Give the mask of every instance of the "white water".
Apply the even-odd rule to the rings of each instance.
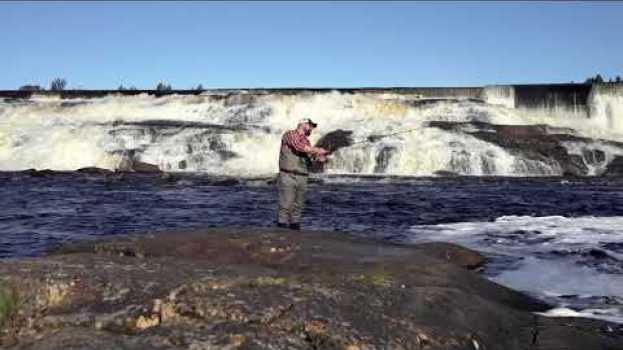
[[[509,108],[515,108],[515,94],[513,86],[486,86],[483,90],[483,99],[488,103],[494,105],[500,105]]]
[[[441,170],[468,175],[497,175],[518,176],[561,175],[561,169],[554,164],[523,158],[498,146],[464,133],[423,126],[429,121],[448,121],[457,122],[478,121],[508,125],[547,124],[552,126],[572,128],[576,134],[613,140],[623,140],[623,125],[612,115],[619,115],[623,101],[618,95],[596,95],[592,97],[597,117],[588,119],[560,112],[518,110],[507,106],[468,102],[443,102],[417,107],[409,103],[420,98],[415,95],[384,93],[320,93],[302,92],[295,95],[273,94],[241,94],[219,99],[214,96],[110,96],[101,98],[63,100],[52,98],[37,98],[24,103],[0,103],[0,170],[46,169],[71,170],[91,166],[116,170],[129,155],[140,161],[156,164],[165,171],[197,171],[220,175],[253,176],[273,174],[277,171],[277,155],[282,131],[293,128],[299,118],[310,117],[320,124],[311,141],[326,133],[337,129],[354,130],[354,140],[364,140],[371,135],[385,134],[417,128],[413,131],[384,138],[376,143],[364,143],[341,149],[332,156],[327,173],[385,174],[427,176]],[[597,146],[607,154],[607,161],[592,171],[599,172],[615,155],[623,153],[618,147]],[[184,122],[246,128],[242,130],[216,130],[207,126],[179,124]],[[581,154],[587,144],[568,146]],[[169,121],[180,122],[166,127],[158,124]]]
[[[493,257],[491,278],[497,282],[515,289],[526,291],[547,300],[552,300],[559,305],[546,315],[561,315],[566,309],[568,316],[577,315],[600,318],[623,323],[623,254],[617,247],[623,243],[623,217],[587,217],[571,218],[555,216],[548,217],[508,216],[499,218],[492,222],[467,222],[448,224],[412,226],[408,240],[412,243],[431,241],[449,241],[476,249]],[[594,299],[611,300],[596,307]],[[505,264],[496,264],[495,259],[505,259]]]

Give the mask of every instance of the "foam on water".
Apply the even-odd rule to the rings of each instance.
[[[606,309],[586,309],[581,311],[577,311],[564,307],[559,307],[547,311],[543,313],[536,313],[548,317],[574,317],[597,318],[602,319],[607,321],[619,323],[623,323],[623,318],[620,314],[620,310],[616,308]]]
[[[411,227],[407,240],[412,243],[430,241],[450,241],[479,250],[492,259],[487,274],[494,281],[557,303],[557,307],[570,308],[583,315],[623,322],[623,300],[618,299],[623,293],[623,217],[585,217],[571,218],[559,216],[538,217],[524,216],[504,216],[490,222],[467,222],[433,225],[420,225]]]

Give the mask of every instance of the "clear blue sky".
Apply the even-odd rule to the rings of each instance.
[[[29,82],[46,86],[55,77],[66,77],[69,88],[115,88],[120,84],[152,89],[159,81],[168,81],[175,88],[188,88],[201,83],[206,87],[351,87],[374,86],[465,86],[491,84],[583,81],[586,77],[599,72],[605,76],[623,75],[623,2],[309,2],[50,2],[0,2],[0,89],[13,89]]]

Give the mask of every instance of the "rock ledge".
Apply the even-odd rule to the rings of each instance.
[[[18,298],[17,309],[5,317],[0,334],[1,348],[55,349],[389,349],[623,349],[623,330],[619,325],[595,320],[543,318],[532,313],[549,307],[527,296],[491,282],[468,270],[482,266],[484,260],[478,253],[452,244],[436,243],[405,247],[351,238],[343,234],[328,232],[300,232],[263,228],[225,228],[184,230],[139,235],[71,245],[42,258],[3,261],[0,267],[2,289],[14,291]]]

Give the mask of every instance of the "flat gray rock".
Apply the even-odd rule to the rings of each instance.
[[[68,246],[45,257],[3,261],[0,267],[3,289],[16,295],[16,308],[5,316],[0,337],[0,346],[10,349],[408,349],[623,349],[623,328],[619,325],[597,320],[541,317],[533,312],[546,310],[548,306],[527,296],[489,281],[470,270],[482,266],[485,261],[479,253],[448,243],[432,243],[406,247],[358,239],[334,232],[301,232],[264,228],[225,228],[173,231],[123,237]]]

